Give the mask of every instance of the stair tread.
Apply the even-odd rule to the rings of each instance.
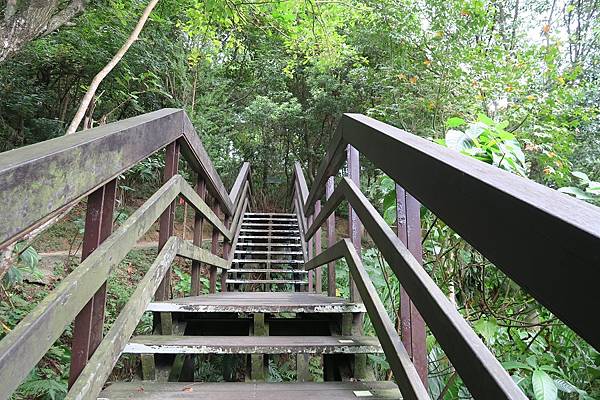
[[[255,269],[247,269],[243,268],[245,269],[230,269],[226,272],[231,273],[289,273],[306,274],[309,272],[305,270],[287,269],[272,269],[274,268],[262,269],[259,268]]]
[[[259,222],[249,222],[243,221],[242,225],[245,226],[251,226],[249,227],[256,226],[265,226],[270,227],[285,228],[283,227],[297,228],[299,224],[295,223],[275,223],[275,224],[268,222],[261,223]]]
[[[299,229],[288,230],[284,230],[282,229],[278,230],[258,229],[245,228],[241,228],[239,232],[259,233],[274,233],[278,234],[283,233],[299,233]]]
[[[275,400],[285,399],[290,400],[303,400],[307,399],[318,400],[354,400],[358,398],[355,392],[369,391],[372,395],[366,398],[372,400],[395,399],[401,398],[397,385],[391,381],[377,382],[301,382],[279,383],[230,382],[210,383],[172,382],[166,383],[146,382],[120,382],[114,383],[100,393],[99,398],[114,400],[136,399],[145,400],[170,400],[174,399],[189,400],[248,400],[252,399]]]
[[[261,217],[244,217],[244,221],[275,221],[280,222],[278,221],[289,222],[297,222],[297,218],[295,217],[276,218],[272,218],[265,216]]]
[[[275,213],[257,212],[248,212],[243,215],[245,216],[266,216],[285,217],[295,217],[296,215],[297,214],[289,213]]]
[[[366,354],[381,353],[382,349],[377,338],[368,336],[221,336],[185,336],[163,335],[146,335],[132,337],[122,353],[135,354],[270,354]]]
[[[266,254],[275,255],[302,255],[302,251],[268,251],[260,250],[256,251],[248,250],[237,250],[236,249],[235,254],[263,254],[268,255]]]
[[[300,240],[300,236],[249,236],[241,235],[240,234],[239,239],[277,239],[284,240],[282,239],[291,240]]]
[[[298,243],[262,243],[242,242],[238,242],[237,246],[240,247],[240,246],[249,247],[264,247],[268,246],[275,247],[284,247],[297,248],[301,248],[301,245]]]
[[[262,263],[283,264],[304,264],[304,260],[293,260],[271,259],[272,260],[264,259],[233,259],[233,262],[242,264],[242,263],[246,264],[255,263]]]
[[[282,279],[227,279],[225,283],[234,284],[308,284],[308,282],[304,280]]]
[[[252,313],[256,312],[273,313],[283,312],[302,313],[328,313],[361,312],[365,311],[364,305],[360,303],[353,303],[342,298],[326,296],[322,294],[295,292],[225,292],[198,296],[194,296],[150,303],[147,311],[166,312],[237,312]]]

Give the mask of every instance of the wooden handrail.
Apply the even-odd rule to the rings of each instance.
[[[0,211],[0,249],[17,239],[22,232],[30,230],[65,207],[74,203],[104,184],[118,176],[137,163],[176,140],[180,142],[182,153],[195,171],[205,178],[208,190],[218,201],[226,215],[232,215],[234,211],[233,204],[203,147],[197,134],[184,111],[177,109],[165,109],[146,114],[6,152],[0,154],[0,203],[4,205]]]
[[[182,239],[172,236],[163,247],[124,307],[99,346],[89,360],[79,376],[70,389],[65,399],[72,400],[95,400],[102,389],[113,368],[134,331],[164,276],[167,272],[176,255],[181,251]]]
[[[357,114],[344,114],[304,205],[304,211],[308,215],[313,212],[315,200],[321,198],[328,177],[336,174],[342,164],[346,145],[351,144],[374,164],[410,193],[518,284],[526,290],[595,348],[600,349],[597,320],[589,317],[587,310],[600,308],[600,297],[595,296],[596,282],[600,281],[600,253],[596,250],[600,245],[600,209],[539,184],[469,157],[371,118]]]
[[[427,391],[422,382],[416,369],[383,305],[381,300],[363,265],[359,255],[349,239],[343,239],[325,251],[317,255],[305,264],[305,270],[309,271],[333,261],[343,258],[345,259],[363,300],[369,316],[393,373],[404,399],[430,399]]]
[[[477,398],[494,399],[527,399],[502,366],[443,293],[364,195],[350,179],[344,178],[324,205],[306,234],[306,240],[310,239],[316,231],[336,209],[343,200],[347,200],[354,210],[400,282],[407,292],[471,393]]]
[[[0,342],[0,399],[7,399],[63,332],[65,328],[107,279],[112,268],[120,262],[160,216],[180,194],[186,197],[198,212],[207,214],[203,216],[220,229],[225,237],[232,238],[232,234],[214,215],[204,201],[200,198],[180,175],[175,175],[156,192],[139,208],[111,235],[49,294],[8,334]],[[177,243],[176,254],[222,269],[228,269],[231,261],[216,256],[186,241]]]

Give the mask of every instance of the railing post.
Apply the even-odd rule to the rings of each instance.
[[[201,286],[200,282],[201,272],[201,263],[198,261],[192,261],[191,272],[191,296],[197,296],[201,294]],[[196,211],[195,213],[193,237],[193,243],[202,248],[203,234],[203,223],[204,219],[201,213]],[[202,200],[206,200],[206,181],[198,174],[195,190]]]
[[[209,270],[209,293],[216,293],[217,271],[217,267],[211,266]],[[211,252],[214,254],[218,254],[219,246],[219,232],[214,225],[212,228],[212,233]],[[212,210],[218,217],[220,208],[217,198],[213,196],[211,207]]]
[[[425,323],[422,317],[410,299],[403,287],[400,287],[400,308],[399,312],[401,335],[402,341],[409,355],[411,356],[416,369],[425,387],[427,387],[428,375],[428,366],[427,357]],[[400,239],[407,247],[411,253],[419,263],[422,263],[421,226],[420,221],[420,205],[418,201],[408,193],[401,186],[396,185],[397,234]]]
[[[307,243],[308,248],[307,251],[307,255],[309,260],[313,258],[314,256],[314,250],[313,245],[314,241],[314,237],[310,239],[309,239]],[[314,279],[314,271],[308,271],[308,285],[307,289],[308,293],[313,291]],[[314,219],[314,213],[307,217],[307,225],[308,227],[312,226],[312,223]]]
[[[175,207],[176,203],[174,200],[169,207],[164,211],[159,220],[159,230],[158,251],[160,251],[173,233],[173,229],[175,213]],[[165,165],[163,177],[163,184],[178,173],[179,151],[179,143],[175,141],[166,147],[165,161]],[[155,297],[157,301],[163,301],[169,299],[171,294],[171,270],[169,267],[164,277],[156,292]]]
[[[337,295],[336,284],[336,279],[335,262],[329,262],[328,265],[328,296],[334,297]],[[327,225],[328,247],[332,247],[336,243],[335,220],[335,211],[327,218]],[[332,176],[328,178],[326,185],[326,201],[330,198],[333,193],[334,189],[334,177]]]
[[[359,154],[358,150],[348,144],[347,151],[347,161],[348,177],[360,188],[360,173]],[[361,251],[361,236],[362,226],[359,217],[350,206],[348,215],[349,221],[349,236],[359,255]],[[354,302],[361,302],[360,295],[354,281],[349,274],[350,292],[350,299]]]
[[[224,237],[223,248],[223,258],[228,261],[229,257],[231,248],[231,242]],[[228,292],[227,283],[227,270],[221,270],[221,292]],[[226,216],[224,220],[224,224],[227,229],[231,228],[231,216]]]
[[[71,387],[102,340],[106,294],[106,281],[79,313],[74,321],[71,362],[68,385]],[[82,261],[86,259],[112,232],[116,187],[117,180],[114,179],[92,193],[88,197],[82,252]]]
[[[320,267],[315,270],[315,277],[314,275],[315,283],[315,293],[322,293],[322,268]],[[316,232],[314,239],[314,243],[315,247],[314,254],[316,256],[321,253],[322,249],[321,227]],[[315,208],[314,215],[318,215],[321,210],[321,202],[319,199],[315,204]]]

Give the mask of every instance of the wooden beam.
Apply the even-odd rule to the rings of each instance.
[[[186,159],[193,169],[201,175],[206,181],[208,193],[216,199],[225,214],[231,216],[234,212],[234,206],[211,160],[203,146],[199,136],[186,113],[182,112],[181,116],[182,120],[183,137],[181,139],[181,150]]]
[[[343,258],[347,261],[351,274],[355,281],[384,352],[396,379],[404,399],[430,399],[428,393],[421,379],[399,337],[375,288],[371,281],[351,240],[344,239],[322,253],[321,257],[312,262],[307,264],[307,268],[313,269],[330,261]]]
[[[400,294],[399,324],[403,343],[412,359],[424,385],[428,386],[428,366],[425,322],[405,290],[401,285]],[[396,201],[397,235],[418,262],[422,265],[421,225],[420,220],[420,204],[400,186],[396,184]]]
[[[75,319],[73,329],[73,339],[71,347],[71,360],[68,383],[70,387],[77,378],[86,364],[88,359],[94,352],[102,340],[105,310],[106,294],[106,281],[79,313]],[[91,194],[88,198],[82,252],[82,261],[86,259],[112,232],[117,179],[114,179]]]
[[[227,259],[219,257],[216,255],[196,245],[190,241],[186,240],[182,241],[178,249],[177,255],[185,258],[212,266],[218,268],[226,270],[230,268],[230,264]]]
[[[307,236],[314,235],[317,229],[344,199],[353,207],[368,232],[392,270],[415,304],[432,332],[473,396],[484,398],[497,398],[526,399],[523,393],[489,350],[410,252],[357,187],[350,179],[344,177],[309,229]],[[305,269],[311,269],[333,260],[323,256],[326,252],[305,264]]]
[[[106,336],[66,396],[65,400],[95,400],[103,387],[126,344],[133,333],[159,285],[179,250],[183,240],[172,236],[165,244],[155,260],[120,313]],[[152,363],[146,362],[148,368],[144,368],[145,375],[144,380],[154,375]]]
[[[0,212],[0,248],[4,247],[14,237],[48,215],[64,206],[82,198],[97,188],[110,181],[138,162],[180,137],[182,133],[181,110],[164,109],[155,112],[98,127],[71,135],[64,136],[6,152],[0,154],[0,202],[3,206]]]
[[[589,309],[600,309],[600,296],[595,295],[600,277],[600,252],[596,251],[600,244],[600,209],[552,189],[467,156],[363,115],[348,114],[343,117],[343,137],[390,177],[404,188],[500,269],[594,347],[600,351],[600,338],[597,319],[589,318]]]
[[[201,263],[196,260],[192,260],[191,271],[191,286],[190,295],[195,296],[200,295],[202,291],[201,284]],[[201,246],[203,238],[203,228],[204,214],[195,209],[193,237],[193,244],[196,246]],[[204,180],[199,173],[198,175],[195,189],[196,193],[201,200],[204,201],[206,197],[206,185]]]
[[[25,317],[17,326],[0,341],[0,399],[7,399],[63,332],[66,327],[106,280],[111,269],[123,259],[140,237],[142,237],[180,192],[182,176],[176,175],[164,185],[139,208],[107,239],[93,252]]]
[[[167,241],[173,235],[176,203],[174,200],[159,218],[159,226],[158,250],[159,252]],[[179,144],[175,141],[167,146],[165,153],[165,165],[163,173],[163,182],[166,182],[177,174],[179,161]],[[171,296],[171,273],[169,269],[163,278],[163,281],[158,288],[156,292],[156,300],[168,300]]]

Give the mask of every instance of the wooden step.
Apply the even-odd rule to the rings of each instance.
[[[186,336],[164,335],[133,336],[130,341],[125,347],[123,353],[136,354],[371,354],[382,353],[382,349],[377,338],[366,336]]]
[[[195,296],[150,303],[147,310],[156,312],[209,313],[278,313],[282,312],[297,313],[348,313],[365,312],[364,304],[358,303],[353,303],[341,298],[327,296],[322,294],[295,292],[225,292],[199,296]]]
[[[298,285],[305,285],[309,283],[303,280],[299,280],[265,279],[227,279],[225,283],[232,284],[278,284],[285,285],[283,284]]]
[[[224,382],[218,383],[192,383],[178,382],[160,383],[143,381],[144,382],[120,382],[114,383],[100,393],[99,398],[109,400],[126,400],[130,399],[151,400],[252,400],[256,399],[269,400],[355,400],[363,398],[367,400],[397,400],[401,399],[400,393],[396,384],[390,381],[380,382],[303,382],[281,383]]]
[[[299,241],[301,237],[297,236],[254,236],[240,235],[239,238],[241,240],[258,240],[256,239],[265,240],[269,239],[274,240],[290,240]]]
[[[230,269],[226,271],[229,273],[280,273],[278,274],[284,273],[307,274],[308,272],[309,271],[301,270],[279,269],[274,269],[270,268],[272,269]]]
[[[286,233],[295,234],[299,233],[299,230],[295,229],[296,230],[278,230],[258,229],[242,228],[241,227],[240,232],[251,233],[273,233],[277,234]]]
[[[253,242],[238,242],[237,247],[264,247],[268,246],[275,247],[284,247],[297,248],[301,248],[301,245],[298,243],[269,243],[265,242],[261,243]]]
[[[258,250],[260,251],[244,250],[237,250],[236,249],[235,254],[247,254],[252,255],[252,254],[273,255],[302,255],[302,251],[266,251]]]
[[[273,260],[261,259],[235,259],[234,258],[233,263],[245,264],[254,263],[261,263],[282,264],[304,264],[304,260],[285,260],[277,259]]]
[[[260,222],[262,221],[283,222],[296,222],[297,224],[297,218],[275,218],[275,219],[267,217],[244,217],[243,221],[256,221]]]
[[[286,218],[296,217],[296,214],[290,213],[271,213],[255,212],[251,212],[249,213],[245,213],[244,216],[252,216],[250,217],[262,216],[262,217],[266,216],[274,218],[279,218],[288,217]]]
[[[244,221],[242,224],[243,228],[244,226],[253,227],[258,226],[262,227],[281,228],[288,227],[295,228],[299,227],[297,223],[288,223],[274,224],[267,222],[263,223],[253,222],[248,222]]]

